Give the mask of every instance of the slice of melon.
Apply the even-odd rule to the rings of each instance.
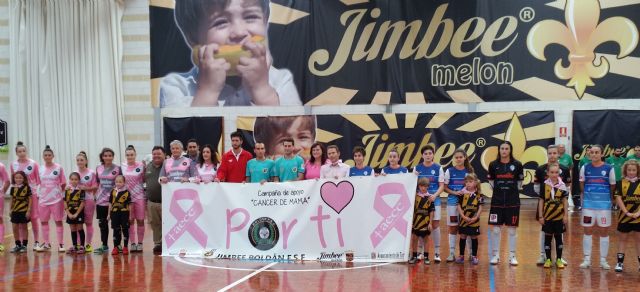
[[[233,45],[224,45],[219,47],[218,52],[214,54],[214,58],[223,58],[231,64],[230,68],[227,72],[227,76],[238,76],[237,66],[241,57],[250,57],[251,55],[250,51],[244,50],[240,44],[235,44]],[[199,51],[201,47],[200,45],[197,45],[192,48],[192,60],[195,65],[199,65]],[[258,43],[265,44],[265,36],[256,35],[251,37],[251,41]]]

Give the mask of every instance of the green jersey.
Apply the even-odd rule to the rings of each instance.
[[[622,177],[622,167],[624,163],[627,159],[621,156],[619,157],[614,156],[616,155],[612,155],[606,159],[606,163],[611,164],[614,169],[615,173],[616,181],[620,181]]]
[[[246,169],[246,177],[249,177],[249,182],[255,183],[263,181],[269,181],[273,175],[275,162],[270,159],[266,159],[261,161],[255,158],[248,161]]]
[[[591,159],[585,155],[581,160],[580,158],[579,164],[579,168],[583,168],[581,167],[587,164],[591,163]]]
[[[284,156],[276,160],[274,168],[273,176],[277,176],[280,182],[290,181],[297,180],[299,174],[304,173],[304,161],[301,157],[297,155],[290,159],[286,159]]]
[[[626,161],[633,160],[640,162],[640,156],[637,155],[639,154],[635,154],[627,156]]]
[[[573,160],[570,154],[565,153],[559,157],[559,164],[571,169],[573,165]]]

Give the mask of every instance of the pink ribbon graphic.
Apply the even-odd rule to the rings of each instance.
[[[392,229],[396,229],[405,239],[407,235],[407,227],[409,223],[403,218],[404,214],[410,209],[410,199],[403,184],[399,183],[387,183],[379,186],[376,192],[374,202],[374,208],[383,218],[383,219],[374,230],[371,234],[370,238],[374,248],[386,237]],[[386,203],[383,198],[388,195],[399,195],[401,196],[393,207]]]
[[[168,247],[170,247],[186,232],[190,233],[193,238],[204,248],[206,247],[208,237],[204,231],[194,222],[203,212],[203,208],[198,195],[197,191],[190,189],[179,189],[174,192],[171,201],[169,211],[178,221],[178,223],[172,227],[165,237]],[[186,211],[181,208],[177,203],[182,200],[189,200],[193,202],[193,205]]]

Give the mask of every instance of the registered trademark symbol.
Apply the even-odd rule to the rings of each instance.
[[[483,138],[478,138],[475,143],[478,147],[484,147],[486,144],[486,140]]]
[[[519,13],[519,17],[522,22],[529,22],[533,20],[535,16],[535,11],[530,7],[523,7]]]

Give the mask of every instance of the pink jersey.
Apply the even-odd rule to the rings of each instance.
[[[144,164],[141,162],[136,162],[132,165],[128,165],[127,163],[123,163],[122,170],[124,176],[125,176],[127,188],[131,195],[131,199],[133,202],[141,200],[144,200],[144,190],[143,186],[144,180]]]
[[[109,198],[111,191],[115,186],[115,179],[118,175],[122,174],[120,167],[112,163],[111,167],[105,169],[104,165],[99,165],[96,170],[97,178],[99,185],[96,196],[96,204],[100,206],[109,206]]]
[[[0,189],[3,187],[6,182],[10,182],[10,179],[7,172],[5,167],[4,164],[0,163]]]
[[[39,174],[41,182],[38,193],[39,203],[41,205],[51,205],[60,202],[64,197],[63,186],[66,182],[65,174],[63,169],[58,163],[53,163],[49,168],[45,165],[40,168]]]
[[[89,168],[85,168],[85,169],[84,173],[79,170],[76,171],[80,174],[80,179],[79,186],[83,186],[89,188],[98,186],[97,179],[95,171]],[[95,191],[86,191],[85,194],[86,192],[85,200],[90,200],[94,201]]]
[[[23,163],[16,160],[10,165],[11,171],[12,176],[16,171],[23,171],[27,175],[27,179],[32,190],[36,190],[40,183],[39,171],[39,167],[38,163],[31,159],[29,159]]]
[[[200,180],[208,182],[212,182],[216,176],[219,165],[207,164],[202,165],[198,164],[197,170],[198,172],[198,176]]]
[[[188,178],[193,177],[197,175],[195,167],[195,163],[192,163],[191,159],[185,157],[181,157],[177,159],[170,157],[164,161],[163,167],[161,170],[160,177],[166,176],[170,182],[180,182],[183,177]]]

